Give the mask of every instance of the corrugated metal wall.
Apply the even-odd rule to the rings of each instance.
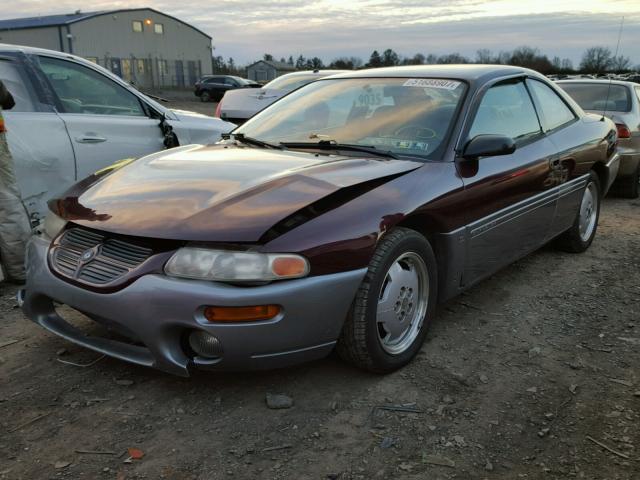
[[[139,10],[103,15],[87,19],[70,25],[67,34],[67,26],[61,27],[60,35],[57,27],[22,30],[10,32],[10,38],[1,40],[6,43],[20,44],[56,50],[60,50],[60,40],[62,34],[63,50],[88,59],[104,66],[124,79],[144,88],[175,87],[191,87],[201,76],[212,72],[212,59],[211,41],[208,37],[191,27],[168,16],[149,10]],[[133,27],[133,21],[142,23],[142,32],[136,32]],[[162,33],[157,33],[157,25],[162,25]],[[0,37],[5,37],[5,32],[0,32]]]
[[[45,28],[29,29],[18,30],[0,31],[0,43],[5,43],[17,45],[23,45],[56,50],[60,50],[60,38],[61,32],[59,32],[58,27],[49,27]]]

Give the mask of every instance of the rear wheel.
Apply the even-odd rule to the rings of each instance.
[[[429,242],[420,234],[410,229],[398,228],[387,234],[378,247],[369,265],[368,271],[357,293],[338,342],[337,350],[341,357],[361,368],[380,373],[396,370],[409,362],[421,348],[426,335],[428,322],[434,315],[437,296],[437,268],[434,254]]]
[[[203,91],[200,96],[200,100],[203,102],[207,102],[211,101],[211,94],[207,91]]]
[[[587,185],[584,191],[576,218],[572,227],[561,235],[558,239],[558,245],[564,250],[571,253],[581,253],[588,249],[594,239],[596,232],[599,218],[600,208],[601,192],[599,180],[595,173],[591,172]]]

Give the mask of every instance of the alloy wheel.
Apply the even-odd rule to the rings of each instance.
[[[579,227],[579,231],[580,237],[583,242],[587,242],[592,235],[596,225],[597,215],[597,211],[598,189],[594,182],[590,182],[587,186],[584,192],[580,208]]]
[[[398,355],[409,349],[417,337],[422,327],[427,310],[429,298],[429,277],[426,265],[421,256],[413,252],[405,252],[394,261],[387,272],[380,291],[377,307],[376,317],[379,342],[384,351],[392,355]]]

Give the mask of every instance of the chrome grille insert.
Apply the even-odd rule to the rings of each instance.
[[[145,246],[125,240],[81,228],[76,227],[65,231],[52,248],[51,259],[52,268],[60,275],[92,285],[101,286],[109,284],[125,276],[141,265],[154,254],[153,250]]]

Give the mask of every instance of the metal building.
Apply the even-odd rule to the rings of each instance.
[[[261,60],[252,64],[247,67],[247,78],[259,82],[265,82],[270,81],[281,75],[295,71],[297,69],[292,65],[282,62],[267,60]]]
[[[99,64],[128,81],[144,88],[192,86],[201,76],[212,72],[212,50],[211,37],[195,27],[174,17],[150,8],[140,8],[68,14],[6,20],[0,20],[0,43],[6,43],[31,46],[71,53]]]

